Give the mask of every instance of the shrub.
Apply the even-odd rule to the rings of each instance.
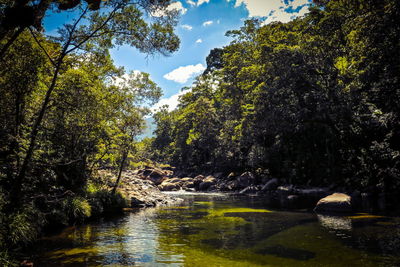
[[[92,208],[93,214],[94,216],[98,216],[103,214],[112,213],[116,213],[121,212],[123,208],[127,207],[127,202],[125,198],[119,193],[113,194],[110,190],[102,189],[97,191],[90,194],[89,197],[89,202]]]
[[[91,215],[91,206],[88,201],[85,198],[81,197],[73,197],[65,200],[65,202],[66,212],[70,222],[83,222],[87,217],[88,219]]]

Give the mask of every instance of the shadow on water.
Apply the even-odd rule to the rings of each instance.
[[[178,266],[238,266],[400,266],[400,219],[360,214],[346,217],[328,216],[304,212],[273,211],[266,209],[262,199],[219,195],[187,195],[182,196],[186,199],[181,206],[142,210],[135,213],[128,213],[121,217],[81,226],[68,228],[60,234],[44,238],[37,246],[35,265],[40,266],[158,266],[170,265]]]
[[[315,253],[313,252],[308,251],[300,249],[289,248],[278,245],[276,246],[270,247],[266,247],[262,249],[256,251],[256,253],[262,254],[265,255],[272,255],[284,258],[289,258],[297,260],[303,261],[311,259],[315,257]]]

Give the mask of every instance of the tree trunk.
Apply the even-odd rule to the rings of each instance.
[[[8,49],[18,37],[25,29],[25,27],[20,27],[11,37],[3,47],[1,48],[0,53],[0,60],[3,60],[3,58],[5,54]]]
[[[127,152],[124,152],[122,156],[121,162],[118,175],[115,185],[112,191],[113,194],[115,194],[121,178],[123,169],[124,167],[125,162],[127,158],[128,154]]]
[[[11,194],[12,199],[15,201],[15,205],[19,202],[21,195],[22,188],[22,184],[24,180],[30,163],[32,158],[33,153],[36,143],[37,135],[38,137],[39,128],[43,119],[49,103],[51,95],[56,86],[56,84],[61,65],[63,61],[63,56],[61,56],[56,66],[53,76],[52,81],[46,93],[45,98],[43,102],[40,110],[31,131],[30,138],[29,146],[25,156],[20,170],[14,182],[13,187]]]

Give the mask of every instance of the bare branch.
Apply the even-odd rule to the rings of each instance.
[[[83,39],[85,40],[83,40],[76,45],[72,48],[66,51],[65,53],[67,54],[77,49],[81,46],[88,40],[94,36],[95,36],[97,32],[104,28],[107,23],[112,19],[115,14],[115,13],[120,7],[121,6],[116,6],[104,22],[90,34]]]
[[[40,41],[37,38],[31,27],[28,27],[29,30],[34,39],[39,46],[43,51],[48,58],[52,65],[55,66],[56,66],[56,64],[47,51],[42,45]]]

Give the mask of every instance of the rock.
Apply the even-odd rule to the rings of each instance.
[[[276,190],[277,194],[281,195],[285,195],[285,196],[289,195],[294,192],[294,188],[293,185],[285,185],[283,186],[279,186]]]
[[[139,170],[136,172],[138,176],[142,178],[144,180],[149,180],[156,184],[157,185],[159,185],[166,179],[173,176],[173,171],[150,167],[151,166],[147,166],[143,169]]]
[[[196,191],[199,191],[200,189],[200,185],[203,181],[205,178],[206,177],[202,175],[198,175],[194,177],[193,180],[193,184]]]
[[[25,260],[21,262],[19,266],[22,267],[33,267],[34,265],[34,263],[30,261],[26,260]]]
[[[210,175],[211,176],[207,176],[199,185],[199,190],[202,191],[206,191],[211,186],[216,184],[217,180],[216,178]]]
[[[259,190],[260,189],[256,186],[252,185],[253,186],[249,186],[243,189],[238,193],[242,194],[256,194]]]
[[[190,191],[193,191],[194,190],[195,185],[194,183],[194,179],[190,177],[184,177],[186,178],[182,178],[181,181],[182,185],[181,186],[182,189],[188,191],[188,189],[193,189],[193,190]]]
[[[167,179],[162,182],[158,187],[161,191],[176,191],[181,189],[183,183],[180,178],[170,178],[172,179]]]
[[[148,180],[143,180],[141,175],[132,175],[134,172],[127,171],[122,173],[121,183],[118,189],[122,194],[125,198],[130,200],[131,207],[140,207],[156,206],[171,205],[181,201],[181,199],[162,193],[152,181]],[[112,184],[114,185],[116,179],[114,175],[109,171],[99,171],[105,173],[99,173],[100,176],[108,176],[113,182]]]
[[[131,197],[131,207],[141,207],[146,206],[146,202],[142,200],[138,199],[135,197]]]
[[[341,193],[335,193],[319,200],[315,208],[314,209],[315,212],[326,212],[341,213],[345,213],[352,212],[351,199],[349,195]]]
[[[262,192],[270,191],[275,190],[278,186],[278,180],[276,178],[272,178],[272,179],[265,183],[261,189]]]
[[[175,167],[171,166],[165,166],[161,168],[162,170],[173,171],[175,170]]]
[[[237,186],[240,189],[242,189],[254,184],[255,184],[256,180],[255,175],[250,172],[246,172],[242,174],[236,179],[238,181]]]
[[[236,178],[234,177],[238,176],[233,172],[232,172],[227,176],[227,180],[232,180]]]
[[[216,178],[217,179],[221,179],[223,176],[223,172],[216,172],[218,173],[214,173],[212,176]]]

